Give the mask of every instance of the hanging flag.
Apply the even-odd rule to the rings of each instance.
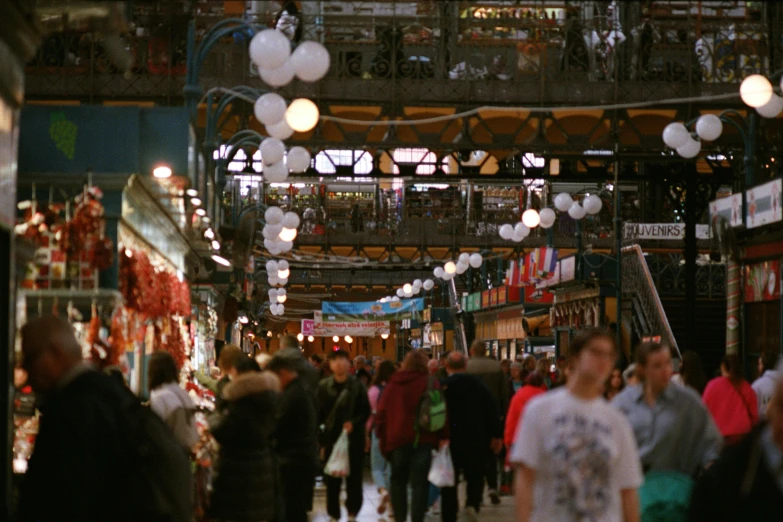
[[[513,259],[509,261],[507,270],[506,271],[506,285],[511,286],[516,285],[519,278],[519,273],[518,261]]]
[[[555,270],[558,256],[556,248],[550,247],[542,247],[538,249],[537,270],[537,276],[542,279],[548,278]]]

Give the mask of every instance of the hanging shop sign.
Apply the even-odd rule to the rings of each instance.
[[[562,259],[559,264],[560,266],[560,282],[563,283],[573,281],[575,280],[576,268],[576,256],[572,256]]]
[[[333,302],[323,301],[322,309],[323,316],[330,321],[352,321],[357,319],[390,321],[395,320],[408,319],[424,310],[424,298],[416,298],[384,303],[376,302]]]
[[[389,321],[366,320],[333,320],[329,319],[320,312],[316,311],[314,315],[311,334],[306,334],[321,337],[331,337],[335,335],[342,337],[346,335],[360,337],[375,337],[389,331],[390,325]]]
[[[486,290],[481,293],[481,308],[489,308],[491,302],[490,291]]]
[[[745,290],[744,294],[745,302],[757,302],[764,301],[779,300],[781,296],[780,260],[773,260],[760,263],[756,263],[745,266]]]
[[[743,224],[742,207],[742,194],[733,194],[733,195],[710,202],[709,207],[711,221],[717,216],[724,217],[733,228]]]
[[[753,228],[776,222],[783,220],[783,209],[781,206],[781,194],[783,186],[783,180],[778,179],[773,181],[747,190],[745,194],[747,206],[747,210],[746,223],[748,228]]]
[[[498,288],[494,288],[490,289],[490,307],[493,307],[498,305]]]
[[[552,304],[554,301],[554,294],[545,289],[541,289],[535,286],[526,286],[524,289],[524,302],[527,304]]]
[[[624,238],[627,240],[634,239],[657,240],[681,240],[685,239],[685,223],[626,223],[624,227]],[[696,225],[696,239],[710,239],[710,225]]]

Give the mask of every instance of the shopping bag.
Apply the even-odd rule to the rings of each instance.
[[[350,470],[349,465],[349,440],[347,431],[343,431],[334,446],[324,469],[324,473],[336,478],[348,477]]]
[[[448,445],[437,451],[433,451],[433,456],[428,477],[429,482],[438,488],[451,487],[455,487],[455,473]]]
[[[684,522],[687,518],[691,494],[694,484],[693,478],[675,471],[655,471],[645,474],[644,482],[639,491],[641,518],[642,522]]]

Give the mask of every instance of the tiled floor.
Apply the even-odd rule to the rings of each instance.
[[[394,518],[388,514],[379,517],[376,510],[381,500],[376,488],[369,479],[366,479],[364,489],[364,501],[362,509],[357,518],[357,522],[376,522],[382,520],[390,522],[395,522]],[[478,522],[505,522],[513,520],[513,497],[502,497],[500,506],[492,506],[487,497],[481,511],[478,516]],[[316,490],[312,522],[329,522],[329,518],[326,512],[326,497],[325,488],[319,484]],[[426,522],[441,522],[440,514],[426,518]],[[347,522],[347,512],[343,506],[341,522]],[[460,501],[464,503],[464,486],[460,492]],[[460,521],[469,522],[461,514]],[[345,494],[343,490],[343,499]]]

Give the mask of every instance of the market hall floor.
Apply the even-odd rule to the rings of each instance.
[[[380,496],[371,481],[365,479],[364,488],[364,501],[362,509],[357,517],[357,522],[376,522],[380,520],[385,520],[389,522],[394,522],[394,518],[388,512],[384,515],[378,515],[376,510],[380,502]],[[502,504],[493,507],[485,493],[485,499],[482,509],[477,518],[478,522],[506,522],[513,519],[514,511],[513,507],[514,497],[502,497]],[[314,507],[311,522],[329,522],[329,517],[326,512],[326,501],[325,488],[322,483],[318,483],[315,490]],[[344,490],[341,496],[342,514],[340,521],[347,522],[347,512],[344,506]],[[426,522],[440,522],[441,518],[439,511],[438,514],[426,517]],[[470,522],[464,515],[464,504],[459,517],[459,522]],[[464,503],[464,483],[460,488],[460,502]]]

